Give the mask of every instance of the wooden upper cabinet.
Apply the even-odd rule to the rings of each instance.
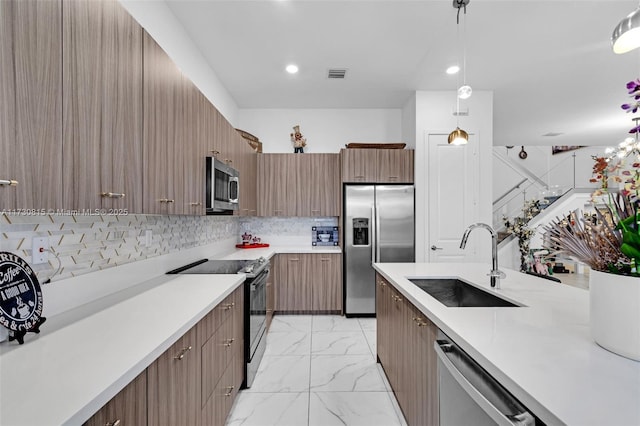
[[[184,95],[185,99],[184,119],[183,123],[184,137],[179,143],[183,146],[184,164],[184,184],[183,213],[190,215],[205,215],[205,183],[206,165],[205,161],[207,144],[205,124],[205,106],[208,101],[189,79],[183,78]]]
[[[14,180],[18,182],[17,186],[0,185],[0,205],[7,209],[63,209],[62,172],[63,168],[62,157],[62,10],[60,1],[38,1],[4,0],[0,2],[0,147],[3,153],[0,162],[0,180]]]
[[[243,137],[236,131],[234,137],[234,142],[238,147],[240,162],[237,166],[240,172],[240,207],[239,214],[242,216],[257,216],[257,155]]]
[[[408,149],[341,149],[342,173],[342,181],[350,183],[414,183],[414,150]]]
[[[258,212],[260,216],[339,216],[340,200],[340,185],[339,156],[335,154],[259,154],[258,177]]]
[[[145,370],[113,398],[87,421],[83,426],[93,426],[118,425],[124,426],[133,425],[147,425],[147,378]]]
[[[143,32],[143,54],[144,70],[143,83],[144,121],[143,144],[143,178],[145,185],[143,212],[153,214],[182,214],[184,210],[184,168],[182,143],[184,134],[183,122],[185,118],[184,108],[185,102],[183,77],[178,68],[148,33]]]
[[[198,425],[200,413],[200,352],[198,348],[198,343],[196,327],[194,327],[183,336],[147,368],[147,384],[148,424],[160,426],[165,425]]]
[[[342,169],[342,176],[343,182],[377,182],[377,161],[378,149],[341,149]]]
[[[298,185],[294,154],[258,154],[258,216],[296,216],[297,212],[296,199],[296,193]]]
[[[383,149],[378,151],[378,169],[377,182],[388,183],[412,183],[414,180],[414,150],[406,149]]]
[[[64,2],[62,39],[64,48],[62,53],[63,91],[64,206],[75,209],[89,209],[102,208],[127,209],[132,212],[142,212],[142,28],[116,0],[76,0]]]

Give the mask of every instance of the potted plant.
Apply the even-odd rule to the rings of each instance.
[[[601,183],[601,188],[595,191],[592,198],[595,205],[595,216],[586,216],[577,211],[551,222],[545,229],[545,247],[553,253],[566,255],[586,264],[591,268],[590,279],[590,317],[592,337],[599,345],[617,354],[640,362],[640,148],[638,118],[636,123],[629,133],[635,134],[635,138],[629,138],[614,149],[608,149],[605,157],[595,157],[594,176],[591,181]],[[640,79],[626,84],[634,103],[622,105],[623,110],[635,113],[640,105]]]

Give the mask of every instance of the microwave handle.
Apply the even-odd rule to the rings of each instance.
[[[229,179],[228,186],[228,190],[231,197],[232,191],[232,186],[235,182],[236,190],[236,197],[234,198],[230,198],[229,201],[231,203],[238,203],[239,195],[239,178],[237,177],[232,177]]]

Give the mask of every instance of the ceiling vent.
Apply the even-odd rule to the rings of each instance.
[[[347,69],[330,69],[329,68],[327,77],[330,79],[344,79],[347,71]]]
[[[554,137],[562,135],[564,133],[558,132],[551,132],[544,134],[541,136],[546,137]]]

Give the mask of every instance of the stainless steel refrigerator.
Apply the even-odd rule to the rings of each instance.
[[[344,193],[344,272],[345,316],[369,316],[375,314],[375,275],[372,262],[415,262],[414,185],[346,185]]]

